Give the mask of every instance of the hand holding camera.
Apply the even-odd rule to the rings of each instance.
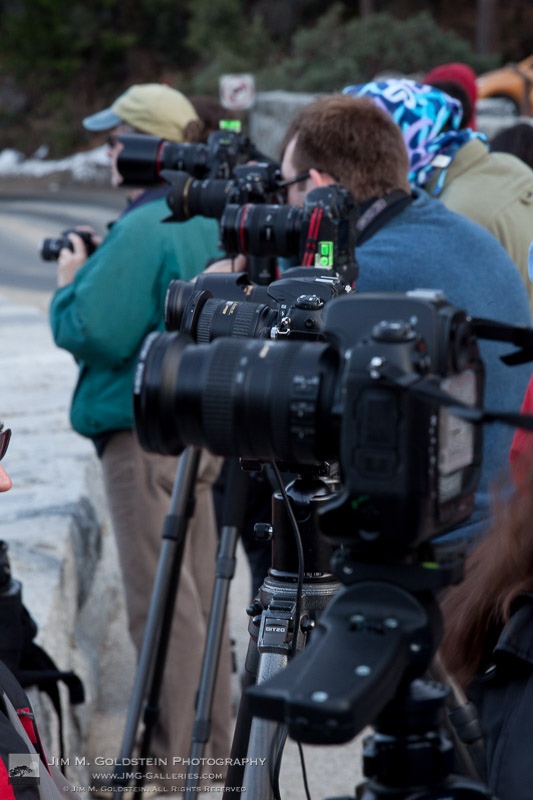
[[[78,227],[65,230],[59,237],[42,239],[39,251],[42,259],[47,261],[58,260],[58,287],[60,288],[72,283],[75,275],[78,270],[101,243],[103,239],[89,226],[76,226]]]

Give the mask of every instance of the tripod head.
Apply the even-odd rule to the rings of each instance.
[[[332,564],[334,574],[344,584],[320,618],[310,644],[285,670],[266,684],[249,690],[254,713],[286,723],[291,736],[299,741],[316,744],[335,744],[349,741],[376,717],[397,692],[426,671],[438,646],[442,630],[442,621],[434,594],[454,578],[461,567],[456,564],[445,567],[412,563],[403,565],[355,563],[343,549],[336,551]]]
[[[320,532],[316,523],[318,510],[336,494],[331,484],[326,479],[329,471],[325,466],[320,469],[299,470],[294,480],[287,485],[285,492],[290,503],[302,542],[304,563],[303,570],[305,581],[327,576],[331,579],[331,559],[335,548]],[[276,579],[297,575],[299,570],[298,553],[294,533],[282,493],[278,490],[272,494],[272,564],[270,575]]]
[[[439,728],[439,718],[448,689],[440,684],[421,680],[438,648],[442,633],[442,619],[436,598],[437,591],[461,579],[463,560],[459,555],[447,561],[425,561],[429,549],[427,542],[423,549],[398,563],[368,563],[354,560],[348,549],[340,547],[332,558],[332,571],[343,585],[322,614],[306,649],[294,658],[287,668],[268,681],[247,690],[253,714],[286,724],[290,736],[300,742],[315,744],[337,744],[349,741],[369,724],[373,724],[376,733],[365,741],[364,772],[369,779],[361,796],[368,800],[385,797],[408,798],[416,790],[424,789],[419,797],[489,797],[488,790],[469,780],[450,778],[454,762],[453,744]]]

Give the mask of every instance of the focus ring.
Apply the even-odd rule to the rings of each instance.
[[[217,309],[220,305],[220,301],[214,298],[211,298],[206,301],[199,315],[195,333],[194,333],[193,337],[198,344],[209,343],[212,339],[211,334],[213,320]]]
[[[210,448],[216,453],[237,456],[236,447],[237,441],[234,429],[234,412],[235,404],[234,389],[234,375],[242,354],[243,346],[242,342],[227,339],[216,342],[212,349],[202,401],[202,415],[206,441],[210,442]]]
[[[250,337],[254,335],[256,326],[251,324],[253,323],[257,308],[256,304],[252,304],[245,302],[239,304],[233,321],[231,335],[239,338]]]

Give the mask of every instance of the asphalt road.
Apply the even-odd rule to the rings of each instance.
[[[108,223],[116,218],[124,207],[125,201],[122,194],[112,189],[83,187],[50,192],[47,184],[25,182],[24,186],[7,185],[0,183],[0,286],[2,293],[16,302],[30,302],[45,312],[56,285],[56,262],[43,261],[38,253],[42,238],[56,237],[65,229],[81,224],[90,224],[101,235],[105,235]]]

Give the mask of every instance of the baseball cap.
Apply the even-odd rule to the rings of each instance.
[[[198,115],[189,100],[180,92],[164,84],[151,83],[134,85],[116,99],[110,107],[83,119],[82,124],[88,131],[102,131],[111,129],[125,122],[142,132],[173,141],[180,142],[184,141],[184,130],[191,121],[199,122]]]

